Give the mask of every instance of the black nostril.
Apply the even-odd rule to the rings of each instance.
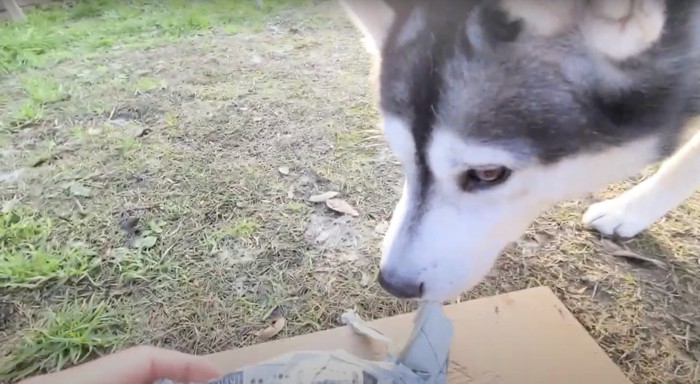
[[[424,284],[422,283],[412,281],[409,279],[405,279],[397,275],[380,271],[378,275],[378,282],[383,289],[397,298],[406,299],[413,299],[420,298],[424,291]]]

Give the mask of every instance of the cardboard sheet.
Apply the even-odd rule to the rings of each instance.
[[[552,292],[545,286],[447,306],[444,313],[453,321],[454,329],[448,379],[451,384],[588,384],[592,383],[627,384],[631,383]],[[334,329],[215,354],[206,356],[224,370],[229,372],[246,365],[257,363],[291,351],[343,349],[365,359],[374,359],[379,352],[347,327]],[[409,336],[413,325],[414,313],[374,321],[369,324],[401,346]]]

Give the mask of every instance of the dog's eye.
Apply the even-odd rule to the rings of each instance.
[[[469,192],[477,190],[489,188],[504,183],[510,176],[512,172],[509,168],[501,166],[488,166],[490,167],[485,167],[469,169],[460,176],[460,187],[465,191]]]

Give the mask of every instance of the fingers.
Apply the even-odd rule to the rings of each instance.
[[[191,383],[189,382],[199,383],[220,377],[222,373],[210,362],[203,358],[174,351],[145,346],[127,349],[111,355],[54,374],[37,377],[21,382],[21,384],[69,383],[76,384],[151,384],[158,379],[169,379],[176,382]]]
[[[138,374],[146,379],[149,384],[158,379],[165,378],[173,381],[186,383],[191,382],[203,382],[220,377],[222,374],[217,367],[207,360],[201,357],[194,356],[174,351],[156,349],[147,347],[147,349],[144,353],[149,364],[143,363],[138,368],[146,370]]]

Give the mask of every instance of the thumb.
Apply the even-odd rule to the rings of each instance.
[[[176,382],[189,383],[202,383],[222,376],[221,372],[215,365],[204,358],[175,351],[146,346],[140,346],[127,349],[60,372],[25,380],[20,384],[38,384],[61,383],[84,384],[151,384],[160,379],[168,379]]]

